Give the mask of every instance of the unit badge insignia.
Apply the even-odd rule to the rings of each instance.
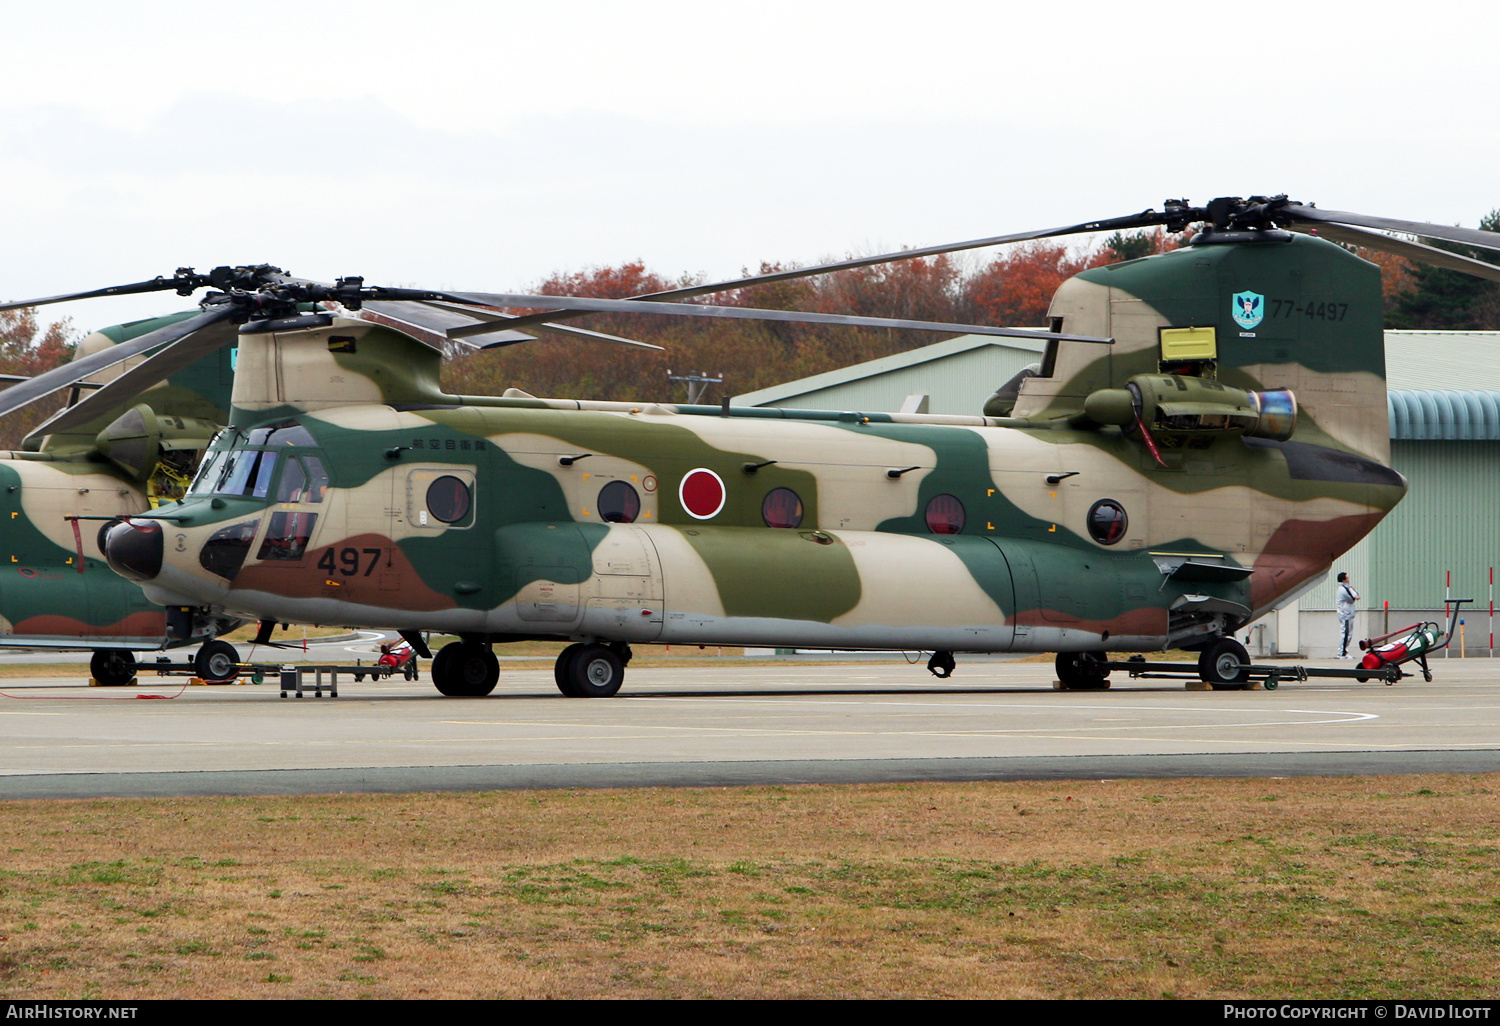
[[[1232,295],[1232,315],[1237,324],[1247,330],[1255,327],[1263,320],[1265,307],[1265,297],[1261,294],[1245,291]]]

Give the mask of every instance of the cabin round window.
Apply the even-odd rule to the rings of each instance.
[[[933,497],[926,506],[925,518],[928,529],[935,534],[958,534],[963,530],[966,520],[965,510],[960,500],[950,494],[945,493]]]
[[[1113,499],[1100,499],[1090,508],[1087,518],[1088,529],[1094,540],[1104,545],[1112,545],[1118,542],[1125,536],[1128,526],[1128,518],[1123,506]]]
[[[800,497],[794,490],[782,486],[772,490],[765,496],[762,506],[763,518],[767,526],[775,528],[798,528],[803,520],[803,506]]]
[[[600,491],[596,502],[600,518],[607,522],[618,523],[632,523],[638,518],[640,510],[640,500],[635,488],[626,482],[617,480],[606,483]]]
[[[455,523],[467,516],[471,506],[471,495],[468,485],[456,476],[444,475],[434,480],[427,490],[426,501],[428,509],[435,518],[444,523]]]

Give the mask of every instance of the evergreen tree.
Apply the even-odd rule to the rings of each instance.
[[[1159,251],[1158,240],[1152,233],[1142,231],[1133,233],[1115,232],[1105,240],[1104,247],[1111,252],[1115,261],[1124,261],[1152,255]]]
[[[1411,267],[1410,284],[1396,295],[1386,318],[1386,327],[1400,329],[1461,330],[1500,330],[1500,283],[1475,277],[1464,273],[1415,262]],[[1497,253],[1433,239],[1432,246],[1484,261],[1494,261]],[[1500,210],[1494,210],[1479,223],[1482,230],[1500,232]]]

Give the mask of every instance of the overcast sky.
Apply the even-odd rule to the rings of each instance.
[[[983,2],[582,2],[142,3],[60,2],[7,7],[0,81],[0,297],[19,299],[170,274],[177,266],[268,262],[315,280],[362,273],[370,283],[491,290],[527,288],[554,272],[641,259],[659,273],[729,277],[764,260],[800,261],[976,237],[1135,212],[1170,198],[1282,192],[1325,207],[1472,226],[1500,202],[1499,62],[1492,56],[1498,9],[1433,0],[1423,4],[1134,2],[1114,5]],[[54,306],[82,329],[183,308],[174,296]]]

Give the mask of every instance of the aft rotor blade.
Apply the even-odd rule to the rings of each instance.
[[[1389,235],[1350,226],[1329,223],[1317,225],[1297,224],[1289,226],[1292,230],[1316,235],[1332,241],[1355,245],[1390,253],[1407,259],[1472,275],[1494,281],[1500,281],[1500,266],[1495,265]]]
[[[1137,214],[1052,228],[900,251],[745,277],[632,297],[629,302],[684,299],[723,291],[820,275],[881,264],[1007,244],[1086,233],[1125,230],[1161,224],[1166,220],[1164,214],[1148,209]],[[583,314],[548,311],[519,317],[511,325],[517,329]],[[477,326],[449,334],[453,339],[484,332]]]
[[[0,391],[0,416],[11,412],[99,371],[157,347],[178,341],[216,322],[227,320],[234,312],[233,306],[221,303],[197,315],[52,369],[29,380]],[[106,389],[102,388],[85,402],[95,400]]]
[[[222,319],[201,326],[189,335],[99,388],[89,396],[56,414],[32,433],[39,436],[66,430],[84,424],[131,402],[145,390],[219,349],[234,343],[238,337],[237,326]]]
[[[1110,342],[1110,339],[983,325],[844,315],[822,314],[750,308],[704,306],[636,300],[612,300],[592,298],[505,294],[447,293],[443,298],[486,306],[534,308],[549,305],[559,309],[586,312],[609,312],[734,319],[761,320],[863,327],[896,328],[964,334],[1096,342]]]
[[[1325,210],[1298,204],[1288,204],[1279,209],[1303,222],[1343,224],[1391,231],[1473,245],[1492,250],[1500,250],[1500,233],[1374,216],[1342,211]]]

